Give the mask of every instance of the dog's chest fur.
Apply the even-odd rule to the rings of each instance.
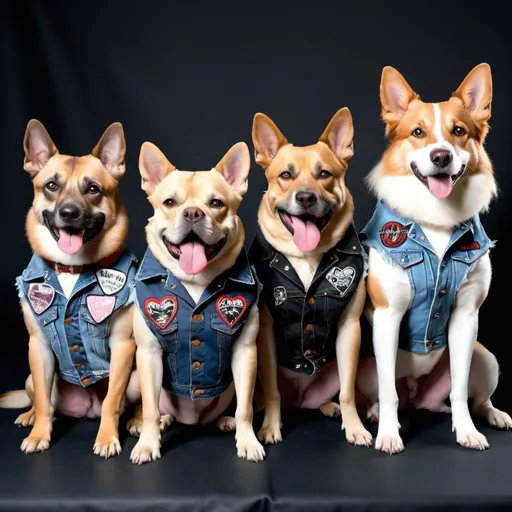
[[[316,255],[314,256],[307,256],[297,257],[287,256],[287,258],[293,267],[300,279],[303,285],[305,290],[308,290],[319,264],[321,259],[321,255]]]
[[[453,230],[450,228],[438,228],[421,226],[424,233],[437,255],[440,260],[443,256],[449,243]]]
[[[81,274],[62,273],[58,273],[57,277],[63,292],[67,299],[69,298],[78,279]]]

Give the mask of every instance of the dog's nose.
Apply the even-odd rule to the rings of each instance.
[[[183,217],[189,222],[193,223],[198,221],[205,216],[204,212],[199,208],[193,207],[188,207],[190,208],[186,208],[183,212]]]
[[[73,204],[62,205],[59,209],[59,217],[66,222],[70,222],[77,221],[81,216],[81,209],[77,206]]]
[[[432,162],[436,167],[443,168],[447,166],[451,163],[453,159],[453,155],[451,151],[444,149],[433,149],[430,154],[430,158]]]
[[[296,201],[302,206],[307,208],[307,207],[311,206],[317,202],[317,198],[316,193],[308,190],[304,190],[296,193]]]

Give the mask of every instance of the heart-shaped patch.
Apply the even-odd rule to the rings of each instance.
[[[347,293],[354,280],[356,275],[356,270],[352,267],[349,266],[342,269],[335,267],[333,268],[327,273],[326,278],[333,287],[343,296]]]
[[[144,310],[149,319],[161,330],[165,329],[173,320],[178,310],[178,304],[177,299],[173,296],[166,296],[160,300],[150,297],[144,303]]]
[[[247,308],[247,302],[244,297],[240,296],[231,297],[227,295],[222,295],[217,299],[216,306],[217,311],[221,319],[227,324],[232,327],[241,319]]]
[[[52,303],[55,295],[55,291],[53,287],[49,285],[41,283],[33,283],[29,285],[28,294],[28,298],[30,302],[35,313],[39,315],[48,309]]]
[[[87,308],[90,314],[96,323],[100,323],[111,315],[115,306],[116,298],[115,296],[89,295],[86,299]]]

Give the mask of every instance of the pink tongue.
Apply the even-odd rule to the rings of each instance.
[[[58,245],[59,249],[69,255],[76,254],[82,248],[83,244],[83,237],[84,231],[77,233],[71,233],[63,229],[59,229],[59,236]]]
[[[180,267],[186,274],[193,275],[200,273],[207,265],[207,260],[204,247],[202,244],[195,242],[188,242],[190,243],[185,243],[180,246],[181,256],[180,254],[179,263]]]
[[[316,249],[319,243],[321,236],[320,231],[315,223],[309,220],[305,221],[295,216],[290,216],[294,232],[293,239],[295,244],[301,251],[306,252],[312,251]]]
[[[430,191],[436,198],[441,199],[448,197],[452,190],[453,182],[451,176],[444,175],[442,176],[428,176],[427,179],[428,186]]]

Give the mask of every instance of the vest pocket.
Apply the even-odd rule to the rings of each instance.
[[[179,349],[178,332],[177,333],[178,324],[175,318],[172,323],[167,326],[164,330],[160,331],[157,337],[163,349],[167,364],[167,368],[164,367],[165,379],[174,382],[179,382],[177,354]]]
[[[109,342],[111,318],[114,312],[107,318],[98,324],[92,317],[89,312],[86,305],[83,305],[81,311],[81,315],[84,321],[85,321],[87,333],[91,342],[92,349],[97,356],[103,361],[110,361],[110,351]]]
[[[229,325],[225,322],[216,314],[212,312],[211,317],[211,328],[216,332],[219,363],[219,369],[218,382],[222,381],[225,373],[229,368],[231,363],[232,349],[233,344],[237,336],[238,331],[243,327],[244,320],[239,320],[241,321],[233,326]]]
[[[58,318],[58,306],[56,305],[52,306],[43,313],[37,317],[40,327],[43,332],[45,337],[50,344],[53,351],[58,360],[62,355],[62,351],[56,325],[56,321]]]
[[[422,251],[414,250],[408,250],[406,251],[402,250],[398,251],[390,250],[388,254],[390,258],[396,265],[400,266],[405,269],[423,262],[424,257]]]

